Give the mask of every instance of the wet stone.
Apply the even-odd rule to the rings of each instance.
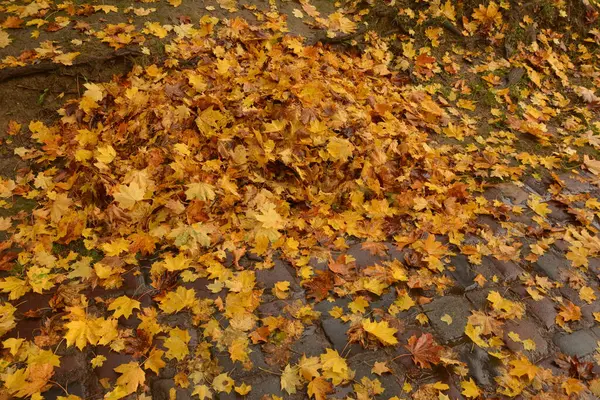
[[[349,344],[348,339],[347,332],[350,326],[350,323],[345,323],[338,319],[332,318],[326,318],[321,323],[325,334],[327,338],[333,345],[334,349],[340,353],[344,352],[344,354],[353,355],[359,353],[363,347],[356,343]]]
[[[488,302],[487,298],[491,289],[484,288],[486,289],[479,289],[471,291],[465,294],[468,299],[473,305],[475,309],[484,311],[487,308]]]
[[[53,380],[62,385],[65,386],[83,379],[89,371],[89,364],[87,354],[72,347],[67,350],[66,354],[61,355],[60,366],[55,369]]]
[[[563,182],[565,186],[564,190],[569,193],[574,194],[578,194],[591,192],[593,189],[592,185],[585,181],[585,179],[578,175],[570,173],[563,173],[558,175]]]
[[[507,282],[511,282],[515,280],[525,271],[515,263],[511,261],[498,260],[492,257],[486,257],[483,262],[484,265],[488,265],[492,267],[499,272],[499,276],[503,278]]]
[[[546,297],[538,301],[532,300],[534,299],[529,299],[525,301],[527,311],[531,311],[542,323],[547,329],[555,325],[555,319],[557,314],[554,302]]]
[[[566,206],[556,201],[548,201],[548,207],[551,211],[551,213],[547,215],[548,219],[557,223],[562,224],[572,222],[574,221],[574,216],[570,214],[566,211]]]
[[[488,228],[496,235],[502,235],[506,233],[506,229],[501,226],[500,222],[493,217],[489,215],[479,215],[477,218],[477,224],[481,227]]]
[[[293,354],[295,362],[301,356],[298,354],[303,354],[308,357],[315,356],[319,356],[324,353],[325,353],[326,349],[331,347],[331,345],[324,334],[319,327],[312,325],[314,326],[307,326],[300,339],[295,342],[292,346],[292,348],[295,352]]]
[[[503,197],[509,200],[512,204],[517,205],[524,204],[527,200],[530,194],[522,188],[514,184],[510,183],[503,183],[505,184],[500,184],[496,186],[500,191]]]
[[[429,319],[439,338],[445,343],[461,338],[464,334],[464,329],[469,315],[471,315],[471,305],[467,299],[461,296],[446,296],[437,299],[423,306],[423,308]],[[447,314],[453,319],[450,325],[440,319]]]
[[[275,283],[282,281],[286,281],[290,282],[290,291],[295,292],[299,292],[301,289],[295,278],[295,271],[293,276],[291,267],[284,261],[279,258],[274,258],[273,261],[274,265],[273,268],[261,270],[256,270],[256,281],[258,286],[262,288],[271,289],[274,287]]]
[[[361,269],[377,264],[381,265],[385,261],[389,261],[389,257],[387,252],[381,255],[377,254],[373,254],[368,250],[362,248],[362,243],[358,243],[351,246],[347,249],[346,254],[350,255],[355,258],[356,268],[360,270]]]
[[[494,382],[494,378],[498,373],[497,369],[500,364],[498,360],[491,356],[483,349],[478,346],[466,345],[459,346],[459,354],[462,361],[466,362],[469,368],[469,371],[478,385],[485,387],[490,385]]]
[[[475,288],[478,284],[473,280],[476,276],[472,269],[467,257],[461,254],[451,258],[450,265],[454,266],[454,271],[449,271],[450,275],[454,278],[461,287],[466,290]]]
[[[261,374],[243,381],[252,386],[252,390],[245,398],[249,400],[260,400],[265,396],[278,396],[287,399],[303,399],[304,395],[299,390],[296,394],[291,395],[281,390],[280,376]],[[225,397],[223,392],[219,398],[219,400],[228,398],[235,399],[243,398],[241,396],[237,396],[232,392],[232,397]],[[235,382],[239,385],[242,382]]]
[[[594,335],[591,330],[581,330],[569,334],[559,333],[554,336],[554,342],[560,349],[564,353],[568,355],[581,357],[593,353],[597,346],[597,339]]]
[[[536,324],[529,320],[511,320],[513,321],[508,321],[504,328],[504,340],[508,347],[511,351],[527,353],[522,343],[516,342],[509,338],[509,333],[512,332],[518,334],[521,340],[525,340],[530,339],[534,341],[536,349],[530,352],[533,353],[537,356],[545,356],[548,352],[548,342],[541,336],[539,327]]]
[[[404,374],[403,368],[396,364],[387,353],[381,349],[376,351],[366,351],[350,359],[348,364],[350,369],[355,371],[355,376],[354,381],[359,382],[364,376],[372,380],[378,379],[384,389],[381,398],[389,398],[402,391],[402,378]],[[375,362],[385,362],[387,367],[393,372],[383,374],[380,376],[370,372]]]
[[[546,275],[552,279],[556,281],[565,282],[565,273],[567,270],[567,261],[565,257],[559,256],[550,250],[540,257],[534,264],[534,268],[537,272],[542,273]]]
[[[374,296],[376,298],[372,300],[369,303],[371,310],[376,309],[382,309],[387,311],[390,305],[396,300],[397,296],[394,290],[388,290],[388,291],[379,296],[380,297]]]
[[[386,243],[386,247],[388,248],[388,253],[390,261],[397,260],[404,262],[405,249],[400,249],[393,244],[391,243]]]
[[[523,183],[530,189],[542,197],[544,197],[547,195],[549,186],[552,183],[546,178],[539,180],[535,179],[533,176],[529,175],[523,179]]]
[[[173,380],[167,379],[162,379],[154,382],[152,386],[152,400],[170,400],[170,393],[171,389],[176,388],[176,400],[192,400],[193,398],[191,394],[193,392],[189,389],[186,389],[176,386]]]

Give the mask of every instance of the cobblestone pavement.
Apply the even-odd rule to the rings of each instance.
[[[483,197],[501,208],[515,210],[514,206],[524,206],[524,212],[481,216],[477,222],[479,236],[468,237],[467,242],[474,246],[481,242],[480,237],[501,236],[510,230],[521,230],[522,257],[497,259],[492,256],[470,258],[462,253],[445,260],[447,287],[437,292],[421,290],[416,282],[408,293],[390,290],[361,298],[366,300],[362,314],[396,313],[399,345],[382,348],[369,348],[352,341],[352,324],[344,315],[356,304],[356,297],[340,295],[317,301],[305,291],[294,268],[284,260],[276,258],[272,269],[256,271],[258,285],[265,290],[258,311],[260,318],[289,316],[295,302],[314,304],[314,310],[322,314],[294,341],[280,347],[253,341],[250,359],[255,367],[250,373],[238,362],[233,363],[226,351],[211,350],[214,362],[220,364],[236,382],[243,381],[253,387],[247,399],[261,399],[268,394],[290,399],[305,398],[305,393],[291,395],[281,390],[280,371],[285,365],[297,362],[301,356],[319,356],[331,347],[348,360],[348,365],[355,373],[354,383],[364,378],[379,379],[385,398],[409,396],[410,388],[441,382],[449,386],[446,394],[452,399],[463,399],[459,380],[445,368],[438,367],[425,371],[416,367],[403,346],[411,336],[431,333],[437,342],[450,349],[459,361],[464,362],[480,388],[490,388],[500,373],[500,363],[472,341],[464,332],[474,311],[491,312],[490,292],[499,292],[504,299],[523,304],[525,311],[522,317],[508,320],[496,327],[494,334],[503,339],[510,350],[524,353],[540,367],[551,369],[556,374],[569,374],[554,361],[563,354],[577,358],[580,363],[593,362],[600,340],[599,299],[584,301],[573,286],[578,274],[586,274],[590,282],[599,282],[600,259],[591,259],[588,270],[574,272],[567,257],[570,245],[563,239],[565,227],[578,217],[577,210],[552,201],[547,221],[557,233],[556,240],[549,241],[541,256],[535,257],[527,250],[535,241],[534,214],[526,208],[527,200],[536,195],[548,200],[548,193],[559,179],[564,182],[561,191],[584,201],[600,196],[599,189],[587,182],[592,177],[583,172],[579,174],[567,173],[554,177],[555,181],[529,179],[522,188],[512,184],[500,184],[485,190]],[[114,368],[135,359],[135,354],[116,353],[105,346],[97,346],[96,351],[62,347],[56,351],[63,359],[53,379],[70,393],[85,398],[95,398],[102,390],[103,383],[118,378]],[[11,336],[29,339],[47,331],[52,321],[41,322],[39,308],[68,294],[27,294],[19,304],[18,313],[24,316]],[[408,266],[415,262],[412,250],[387,243],[385,250],[375,253],[356,242],[344,252],[355,259],[356,268],[368,272],[370,268],[397,260]],[[158,374],[147,381],[153,399],[192,399],[192,389],[185,389],[176,384],[186,380],[181,376],[182,366],[172,359]],[[152,304],[153,290],[143,267],[127,274],[123,288],[110,291],[95,289],[86,293],[87,297],[108,299],[123,295],[139,298],[143,307]],[[194,325],[189,313],[183,312],[162,317],[161,324],[188,330],[190,335],[189,348],[195,349],[204,330]],[[183,284],[195,290],[202,297],[217,300],[222,293],[208,290],[206,278]],[[571,302],[581,310],[581,318],[558,326],[563,305]],[[270,294],[276,282],[290,281],[290,297],[282,301]],[[263,259],[246,255],[239,260],[240,268],[251,268]],[[349,385],[337,387],[331,398],[344,398],[350,392]],[[371,370],[376,362],[384,362],[389,370],[379,377]],[[96,356],[107,357],[103,365],[92,370],[89,361]],[[314,257],[310,264],[317,270],[326,270],[327,262]],[[141,321],[132,315],[122,325],[136,327]],[[60,388],[53,388],[45,397],[52,398],[65,394]],[[217,395],[219,399],[237,398],[233,393]],[[233,266],[233,257],[229,255],[226,265]],[[406,295],[416,301],[406,305]],[[598,365],[593,363],[593,371],[598,372]]]

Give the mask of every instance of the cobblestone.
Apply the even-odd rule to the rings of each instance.
[[[498,374],[497,368],[500,364],[497,360],[490,356],[487,351],[477,346],[466,344],[459,346],[458,350],[461,360],[466,362],[477,384],[483,386],[490,386],[493,382],[494,377]]]
[[[464,334],[464,330],[468,317],[471,313],[470,304],[463,296],[446,296],[437,299],[423,306],[423,308],[429,319],[439,338],[445,343],[461,338]],[[444,315],[448,315],[453,319],[450,324],[441,320]]]
[[[514,351],[526,353],[530,352],[538,357],[542,357],[546,355],[549,350],[547,341],[540,333],[539,327],[536,324],[529,320],[517,320],[515,321],[508,321],[504,328],[504,340],[509,348]],[[509,334],[512,332],[517,333],[522,341],[530,339],[535,343],[535,350],[530,350],[532,351],[525,350],[524,346],[522,342],[516,342],[511,339]]]
[[[545,297],[538,301],[531,299],[527,299],[525,303],[527,307],[542,323],[546,328],[552,327],[555,323],[557,312],[555,308],[555,304],[551,300]]]
[[[511,282],[517,279],[524,272],[522,268],[512,261],[499,260],[492,257],[486,257],[483,262],[486,265],[488,265],[494,268],[506,282]]]
[[[454,267],[454,271],[450,271],[450,275],[455,279],[462,288],[466,290],[475,288],[477,285],[473,279],[477,276],[471,267],[466,256],[462,255],[459,255],[451,258],[450,265]]]
[[[581,357],[593,353],[597,346],[597,337],[593,334],[591,330],[581,330],[569,334],[557,333],[554,337],[554,342],[560,349],[564,353],[568,355]]]
[[[567,260],[562,256],[560,256],[551,251],[549,251],[540,257],[534,264],[534,269],[540,273],[542,273],[554,280],[562,282],[566,281],[565,274],[567,267]]]

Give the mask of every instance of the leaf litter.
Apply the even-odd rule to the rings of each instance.
[[[104,83],[87,83],[82,98],[66,102],[55,125],[32,120],[27,126],[38,146],[17,148],[14,152],[34,167],[0,181],[1,204],[8,208],[14,196],[37,201],[37,209],[3,219],[2,230],[10,234],[4,244],[2,270],[14,272],[1,279],[0,334],[6,337],[17,326],[19,301],[30,293],[52,293],[46,326],[33,339],[3,338],[2,395],[42,399],[62,358],[52,351],[62,344],[82,350],[102,346],[133,359],[114,368],[119,378],[104,382],[105,398],[116,399],[145,392],[150,374],[159,374],[168,363],[176,365],[175,383],[203,400],[221,393],[251,394],[250,382],[234,380],[215,358],[215,348],[246,371],[258,370],[250,356],[253,345],[260,345],[280,377],[280,389],[289,396],[300,392],[324,400],[340,386],[351,386],[357,398],[447,398],[449,384],[404,381],[403,393],[387,393],[376,376],[357,378],[343,352],[329,348],[319,355],[293,360],[289,348],[325,316],[314,308],[318,302],[345,297],[353,300],[347,308],[333,308],[328,314],[349,323],[348,340],[369,348],[409,350],[370,365],[378,376],[391,371],[385,364],[408,355],[417,371],[445,367],[465,398],[524,395],[535,398],[565,398],[598,392],[598,381],[587,361],[563,357],[554,362],[565,374],[535,363],[536,342],[511,331],[507,323],[526,318],[526,300],[509,294],[500,276],[478,274],[477,285],[490,288],[482,310],[473,309],[463,330],[468,339],[502,365],[493,385],[484,388],[472,379],[474,375],[450,346],[441,346],[430,332],[406,336],[402,318],[453,288],[451,257],[462,253],[477,272],[486,257],[500,261],[517,260],[525,270],[518,279],[532,301],[555,301],[557,330],[573,332],[583,320],[581,301],[594,303],[598,284],[589,264],[600,252],[596,235],[600,204],[594,194],[598,183],[598,98],[592,85],[584,86],[582,77],[598,83],[597,50],[600,37],[595,27],[573,48],[583,57],[577,64],[567,56],[561,33],[541,30],[532,44],[522,44],[509,59],[454,47],[443,55],[432,51],[446,39],[438,29],[427,30],[429,46],[418,46],[414,38],[365,36],[365,49],[360,53],[304,44],[298,37],[286,36],[283,16],[267,12],[262,25],[252,25],[237,17],[221,21],[206,15],[196,27],[183,27],[166,47],[165,63],[134,67],[130,74]],[[505,35],[507,6],[490,0],[459,20],[452,2],[433,1],[421,14],[449,20],[466,37],[480,35],[493,44]],[[164,38],[175,28],[150,21],[140,33],[127,24],[109,25],[95,36],[115,48],[144,41],[143,34]],[[526,195],[524,200],[487,199],[485,190],[499,182],[511,182],[518,190],[529,175],[551,179],[547,192]],[[482,81],[493,98],[486,123],[494,127],[485,135],[478,132],[475,111],[481,110],[468,83],[458,75],[461,67]],[[331,36],[354,33],[360,17],[352,19],[339,11],[324,19],[309,2],[302,2],[302,10]],[[281,281],[266,289],[257,274],[271,268],[282,259],[294,269],[308,301],[296,295],[293,282]],[[548,279],[532,268],[559,241],[564,243],[569,268]],[[362,266],[345,252],[356,239],[374,257],[401,250],[404,256]],[[104,298],[92,295],[94,290],[118,291],[126,286],[127,273],[144,279],[143,292]],[[67,65],[77,56],[44,41],[35,53]],[[559,172],[577,167],[589,190],[572,193]],[[519,88],[503,87],[503,72],[512,67],[524,69],[527,83]],[[265,316],[258,309],[272,295],[286,302],[280,315]],[[393,293],[396,301],[384,309],[371,309],[369,301]],[[502,221],[500,235],[477,223],[485,215]],[[191,326],[169,326],[164,318],[178,314],[189,315]],[[551,151],[538,153],[518,148],[526,138]],[[456,80],[448,91],[434,79],[444,73]],[[567,223],[556,223],[557,203],[568,212]],[[522,352],[507,348],[503,334],[524,346]],[[424,328],[431,322],[424,312],[412,317]],[[11,16],[2,25],[11,30],[21,24]],[[94,12],[115,13],[113,6],[95,6]],[[88,255],[60,248],[80,244]],[[10,46],[11,38],[1,30],[0,46]],[[445,312],[441,320],[448,326],[459,323]],[[107,359],[99,354],[90,363],[99,368]],[[219,2],[220,7],[234,12],[236,2]],[[18,135],[21,128],[16,121],[9,128],[9,135]],[[401,54],[391,52],[394,40],[401,41]],[[414,11],[405,7],[402,14],[416,19]],[[560,288],[574,289],[576,296],[570,297]],[[8,57],[4,66],[20,64]],[[534,23],[525,15],[522,25]]]

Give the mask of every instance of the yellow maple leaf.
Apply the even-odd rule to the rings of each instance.
[[[509,373],[510,375],[518,377],[526,376],[530,381],[534,379],[537,373],[539,368],[533,364],[525,357],[520,357],[519,359],[510,361],[509,363],[512,367]]]
[[[386,362],[375,362],[373,368],[372,366],[371,372],[381,376],[382,374],[386,373],[390,373],[392,372],[386,364]]]
[[[69,52],[71,53],[66,53],[55,56],[52,58],[53,62],[58,63],[65,65],[73,65],[73,60],[81,53],[79,52]]]
[[[113,196],[122,208],[129,210],[133,209],[136,203],[143,200],[145,195],[145,189],[136,181],[132,181],[128,186],[124,185],[120,185],[118,191]]]
[[[301,381],[299,373],[299,367],[293,367],[288,364],[282,372],[280,379],[281,390],[286,392],[291,395],[296,393],[297,387],[301,386]]]
[[[8,300],[17,300],[31,290],[30,286],[28,285],[26,281],[13,276],[9,276],[0,281],[0,290],[4,293],[9,293]]]
[[[164,346],[168,349],[165,355],[169,360],[174,358],[180,361],[184,359],[189,353],[188,344],[191,339],[191,337],[188,331],[184,329],[174,328],[169,331],[169,336],[164,342]]]
[[[305,380],[310,381],[312,378],[320,376],[319,369],[321,365],[319,357],[307,357],[303,354],[298,363],[298,366],[300,370],[300,373]]]
[[[114,312],[113,316],[116,318],[123,316],[126,318],[130,317],[134,309],[140,309],[140,302],[136,300],[130,298],[126,296],[120,296],[110,303],[108,310]]]
[[[551,211],[547,204],[542,202],[540,197],[535,195],[533,195],[527,202],[528,206],[535,212],[539,215],[543,217],[552,212]]]
[[[242,385],[237,386],[234,388],[235,392],[242,396],[244,396],[248,394],[252,389],[252,386],[245,383],[240,384]]]
[[[166,296],[160,301],[159,307],[165,312],[170,314],[178,312],[186,308],[192,308],[196,303],[196,293],[194,289],[187,289],[183,286],[179,286],[175,292],[168,292]]]
[[[361,324],[364,330],[378,339],[382,344],[387,345],[393,345],[398,343],[398,340],[395,336],[398,330],[395,328],[390,327],[387,321],[375,322],[368,319],[363,319]]]
[[[230,393],[233,388],[235,383],[234,383],[233,379],[229,377],[227,373],[222,373],[214,378],[212,384],[213,388],[218,392],[223,392]]]
[[[349,140],[336,137],[332,137],[329,141],[327,147],[327,151],[329,154],[331,159],[335,161],[339,161],[346,162],[352,155],[354,148],[354,146]]]
[[[200,400],[211,399],[213,398],[213,395],[210,389],[207,385],[196,385],[192,394],[194,396],[198,396]]]
[[[328,393],[332,392],[333,388],[332,384],[324,379],[319,377],[317,377],[310,381],[308,385],[307,390],[310,398],[315,398],[315,400],[326,400]]]
[[[6,31],[0,29],[0,49],[3,48],[7,47],[12,41],[12,40],[9,35]]]
[[[82,319],[84,320],[71,321],[65,325],[67,331],[65,335],[66,342],[68,347],[74,344],[81,351],[88,343],[95,344],[99,341],[98,332],[98,327],[93,320]]]
[[[107,146],[102,146],[97,148],[95,154],[96,159],[100,162],[105,164],[109,164],[113,161],[116,156],[116,152],[114,148],[110,145],[105,145]]]
[[[105,356],[101,355],[97,355],[97,356],[93,358],[90,362],[93,368],[97,368],[102,366],[107,359]]]
[[[144,368],[149,369],[158,374],[160,370],[167,364],[162,358],[165,352],[162,350],[155,348],[151,350],[150,354],[144,364]]]
[[[589,287],[585,286],[580,289],[579,294],[580,299],[590,304],[598,298],[595,294],[594,290]]]
[[[114,369],[114,371],[121,374],[117,379],[116,383],[117,385],[125,388],[128,394],[135,392],[139,386],[144,384],[145,378],[145,374],[143,370],[137,362],[131,362],[129,363],[120,365]]]
[[[468,381],[461,381],[461,388],[463,389],[461,393],[462,394],[468,398],[476,398],[480,396],[481,395],[481,391],[477,386],[471,377],[470,377]]]
[[[214,191],[214,186],[210,184],[202,182],[192,183],[187,185],[188,189],[185,193],[188,200],[197,199],[204,201],[210,201],[214,200],[216,195]]]
[[[2,336],[14,328],[16,325],[14,314],[16,312],[16,308],[12,304],[8,303],[0,303],[0,337]]]
[[[10,355],[15,356],[20,348],[24,341],[24,339],[10,338],[2,342],[3,346],[5,349],[9,349]]]

